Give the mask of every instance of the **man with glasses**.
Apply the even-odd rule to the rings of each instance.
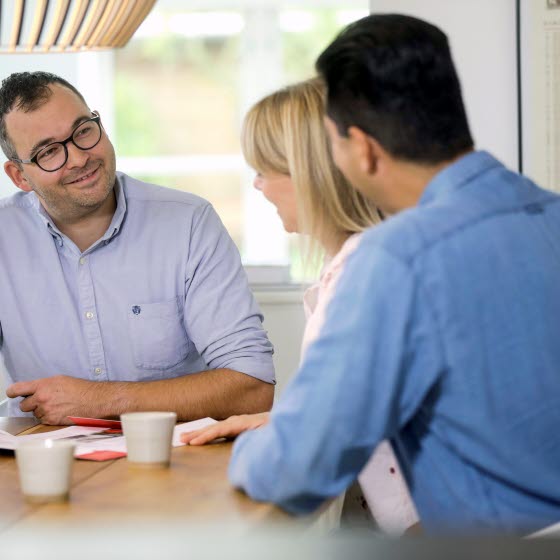
[[[271,346],[261,325],[262,317],[249,290],[237,250],[210,204],[193,195],[146,184],[116,171],[115,152],[97,113],[90,110],[79,92],[63,78],[42,71],[9,75],[0,88],[0,144],[6,157],[5,172],[21,192],[0,202],[0,347],[12,385],[8,387],[11,414],[32,414],[47,424],[66,424],[69,416],[109,417],[136,410],[174,410],[182,420],[268,410],[272,401],[274,377]]]

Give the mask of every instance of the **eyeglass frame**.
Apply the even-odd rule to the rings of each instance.
[[[71,134],[67,139],[50,143],[43,147],[31,158],[27,160],[24,160],[16,158],[10,158],[12,161],[23,164],[30,164],[32,163],[38,166],[42,171],[49,172],[53,172],[57,171],[66,165],[69,155],[67,145],[70,141],[77,148],[83,151],[86,151],[92,149],[99,144],[103,135],[103,128],[100,119],[100,114],[96,111],[91,111],[92,115],[96,115],[94,117],[84,120],[74,128]],[[65,160],[60,166],[52,170],[45,170],[37,161],[38,156],[46,149],[55,144],[60,144],[63,146],[65,154]],[[93,121],[98,125],[100,132],[100,136],[96,143],[88,148],[83,148],[77,145],[73,138],[74,135],[77,130],[86,123]]]

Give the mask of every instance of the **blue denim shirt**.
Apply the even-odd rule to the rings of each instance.
[[[349,259],[317,342],[310,347],[301,368],[274,408],[269,426],[242,435],[236,443],[229,473],[232,482],[256,499],[275,502],[292,513],[306,513],[317,507],[325,499],[339,494],[356,478],[378,442],[388,437],[396,451],[423,524],[428,531],[529,531],[560,520],[560,197],[507,170],[486,152],[472,152],[437,174],[428,185],[417,207],[403,212],[365,234],[356,252]]]
[[[261,324],[262,316],[250,291],[237,249],[210,204],[194,195],[146,184],[118,172],[116,188],[117,208],[110,227],[98,242],[82,253],[74,243],[59,231],[41,205],[35,193],[19,193],[0,202],[0,347],[11,382],[63,374],[98,381],[140,381],[170,378],[209,369],[230,368],[270,383],[274,382],[271,345]],[[11,415],[21,415],[17,401],[11,401]]]

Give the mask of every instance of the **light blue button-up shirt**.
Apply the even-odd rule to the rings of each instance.
[[[99,241],[82,253],[74,243],[59,231],[41,205],[35,193],[19,193],[0,202],[0,346],[11,382],[63,374],[96,381],[140,381],[170,378],[209,369],[230,368],[270,383],[274,382],[271,345],[261,324],[262,316],[250,291],[237,249],[210,204],[194,195],[146,184],[118,172],[116,186],[117,208],[110,227]],[[10,414],[21,415],[17,400],[11,403]]]
[[[326,498],[338,495],[355,479],[379,441],[390,439],[397,453],[422,522],[426,530],[528,531],[560,520],[560,197],[507,170],[486,152],[472,152],[442,171],[429,183],[417,207],[403,212],[368,232],[348,262],[319,339],[309,349],[301,369],[274,408],[270,425],[239,437],[229,470],[231,481],[256,499],[271,501],[294,513],[310,512]]]

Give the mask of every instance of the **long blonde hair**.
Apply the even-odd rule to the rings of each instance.
[[[324,246],[343,242],[349,235],[363,231],[380,220],[377,208],[360,193],[351,187],[333,161],[324,124],[326,89],[321,79],[315,78],[282,89],[267,96],[254,105],[245,117],[242,132],[241,143],[244,156],[250,166],[260,173],[273,172],[290,176],[295,190],[299,231],[310,236],[310,249],[307,256],[310,261],[316,254],[319,244]]]

